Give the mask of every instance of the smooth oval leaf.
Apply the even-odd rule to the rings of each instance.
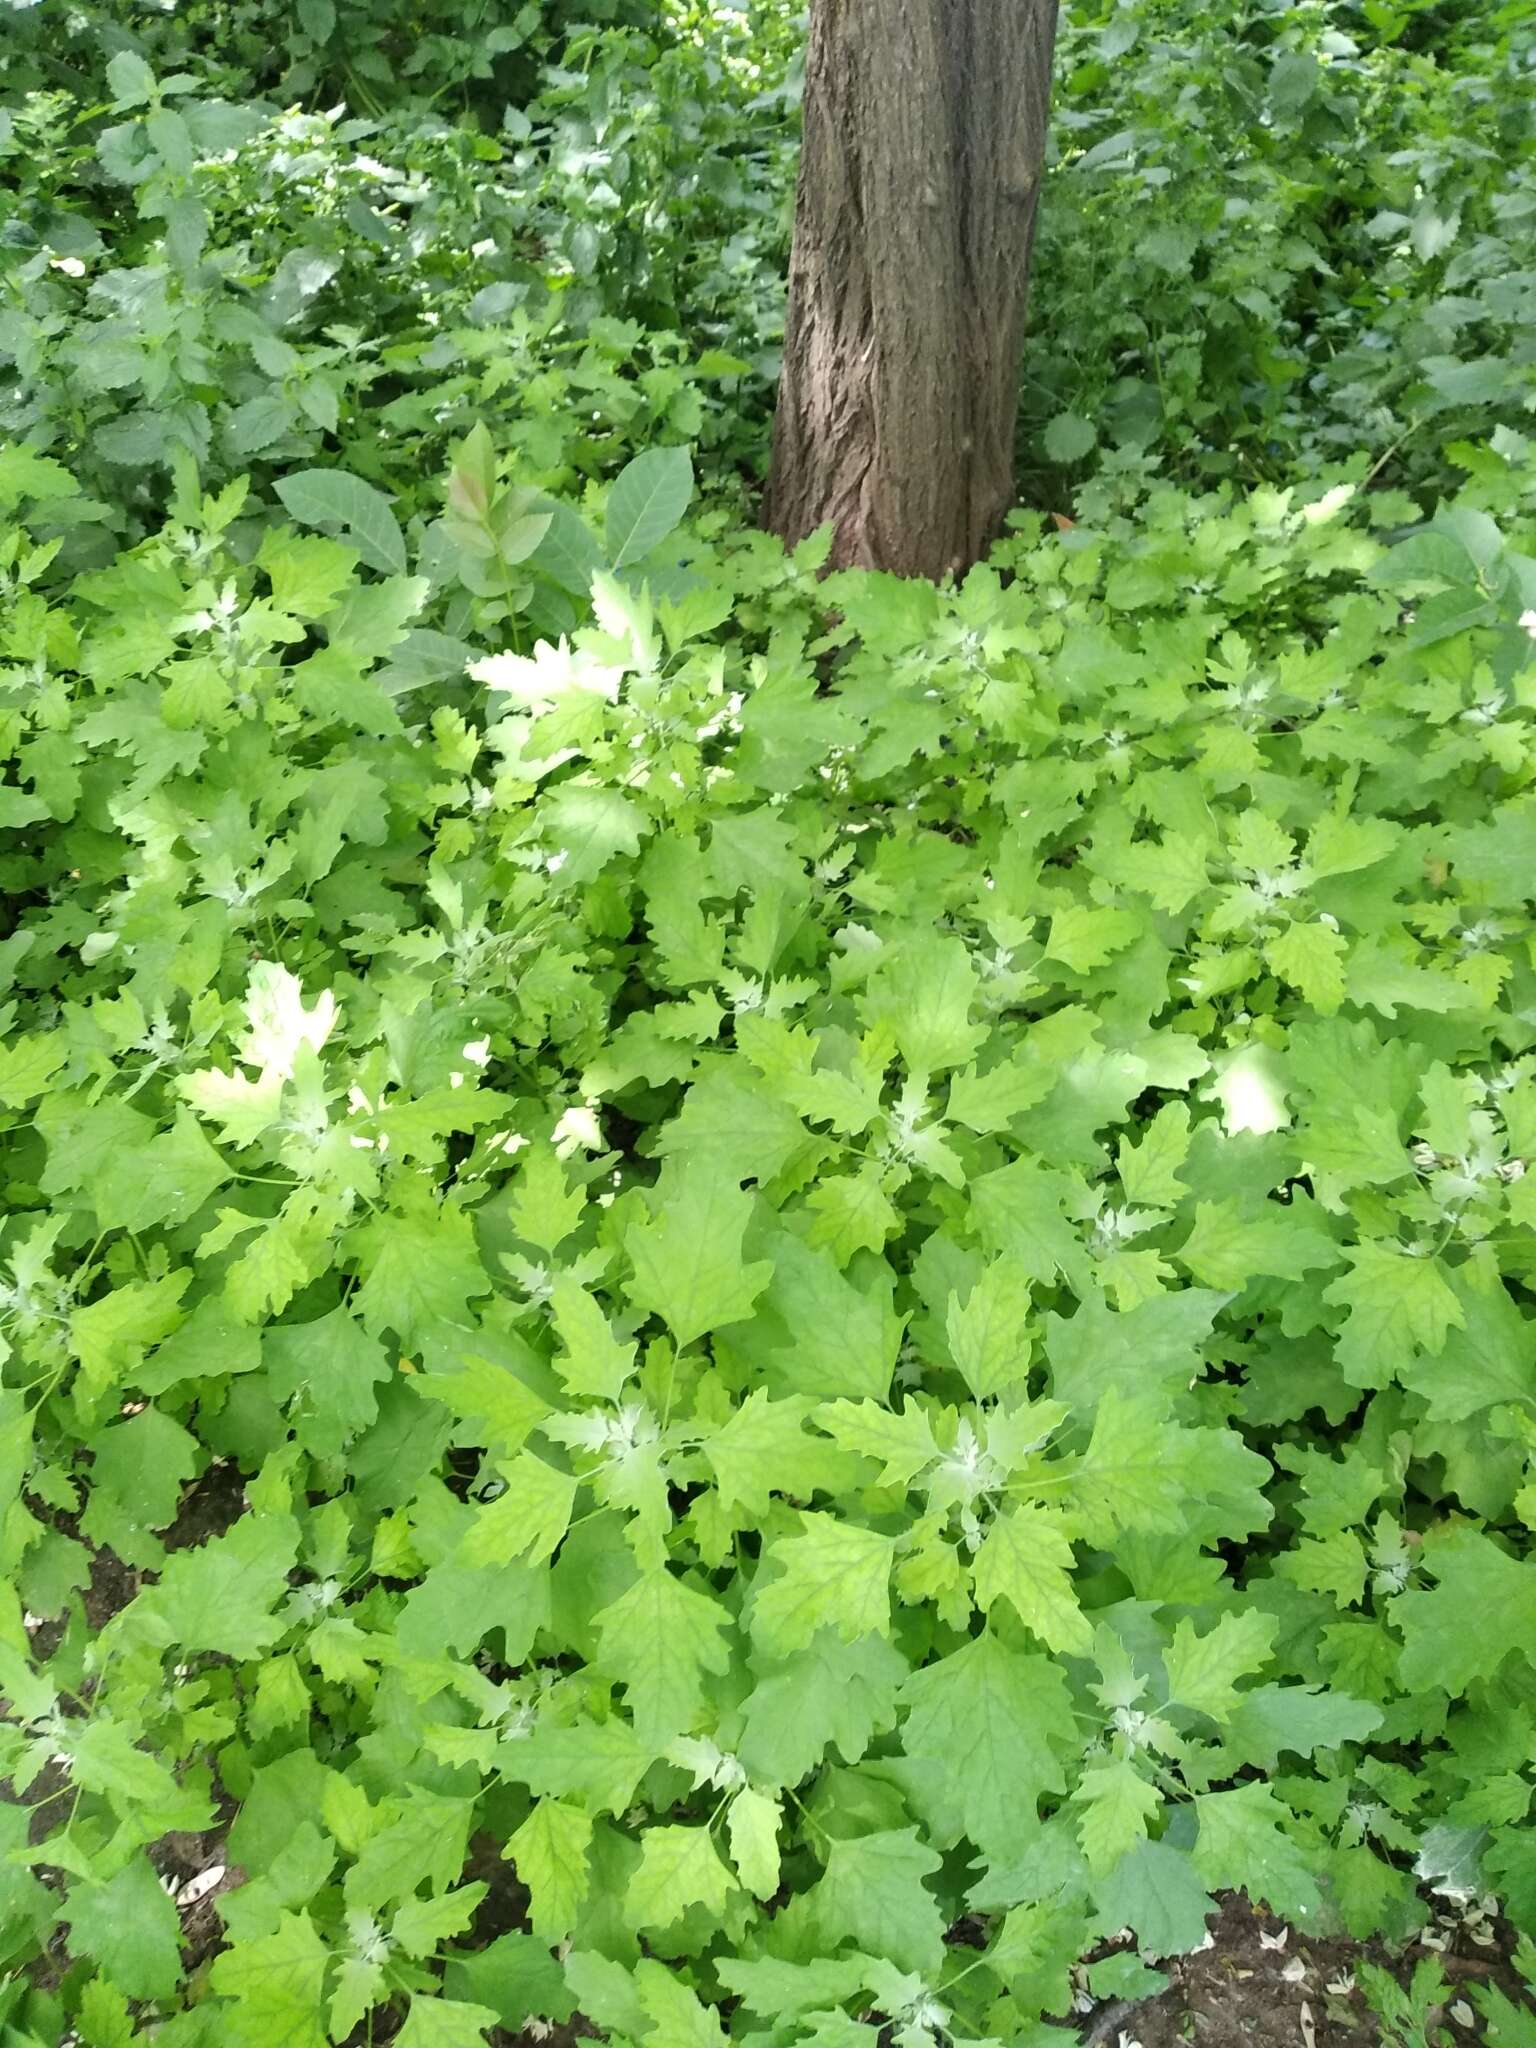
[[[403,575],[408,567],[404,538],[388,499],[378,489],[344,471],[311,469],[278,480],[275,489],[285,508],[301,525],[343,529],[365,563],[385,575]]]
[[[531,564],[563,589],[576,596],[585,597],[590,593],[593,575],[604,566],[603,551],[583,519],[570,507],[546,499],[540,509],[549,511],[549,522],[537,545],[527,558]]]
[[[693,469],[688,449],[680,447],[651,449],[634,458],[616,479],[609,497],[604,531],[612,568],[619,569],[645,557],[678,526],[693,493]]]

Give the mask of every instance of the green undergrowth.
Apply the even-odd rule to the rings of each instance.
[[[1033,501],[1066,504],[1070,488],[1105,506],[1134,502],[1157,480],[1286,484],[1336,465],[1355,481],[1374,475],[1434,497],[1455,488],[1448,444],[1524,424],[1536,392],[1536,100],[1529,9],[1523,4],[1370,0],[1210,6],[1198,0],[1087,1],[1064,10],[1053,94],[1054,163],[1045,183],[1025,371],[1022,449]]]
[[[5,1108],[5,1689],[7,2043],[202,2044],[456,2043],[576,2013],[621,2044],[1033,2041],[1074,2003],[1074,1959],[1125,1926],[1139,1950],[1090,1983],[1132,1991],[1202,1936],[1211,1893],[1237,1886],[1305,1927],[1405,1936],[1430,1890],[1497,1895],[1536,1933],[1531,1781],[1536,1512],[1536,984],[1532,479],[1489,451],[1461,499],[1398,541],[1392,501],[1159,495],[1142,522],[1018,529],[958,590],[841,574],[689,505],[687,454],[655,449],[578,503],[510,486],[483,431],[462,443],[429,521],[334,471],[205,496],[183,470],[167,524],[99,569],[59,566],[101,511],[50,458],[5,456]],[[189,1842],[224,1877],[192,1927],[160,1880]]]
[[[842,573],[753,530],[780,334],[801,25],[778,5],[400,7],[392,0],[53,8],[5,11],[0,230],[0,1470],[0,2048],[466,2048],[579,2025],[626,2048],[1046,2048],[1090,2001],[1151,1991],[1233,1888],[1307,1929],[1404,1940],[1447,1903],[1493,1901],[1536,1941],[1536,923],[1536,387],[1530,55],[1518,7],[1080,5],[1064,21],[1022,421],[1026,501],[1004,540],[958,590]],[[1498,1990],[1468,1993],[1494,2048],[1530,2048],[1530,2021]],[[1398,2030],[1426,2025],[1423,1978],[1361,1980]]]
[[[409,501],[476,418],[559,491],[656,439],[692,441],[719,495],[762,473],[782,332],[804,22],[784,0],[666,0],[658,7],[502,0],[408,9],[397,0],[200,0],[178,7],[42,0],[8,12],[0,50],[0,171],[11,207],[0,232],[0,428],[63,457],[134,538],[162,514],[177,450],[193,452],[210,487],[247,472],[258,484],[323,452]],[[1080,499],[1099,517],[1141,506],[1153,489],[1373,480],[1413,492],[1425,513],[1459,485],[1453,449],[1502,433],[1513,456],[1536,404],[1536,94],[1524,6],[1358,0],[1213,7],[1204,0],[1079,0],[1062,14],[1023,370],[1019,447],[1024,501],[1066,512]]]

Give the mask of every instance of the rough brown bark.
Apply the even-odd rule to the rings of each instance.
[[[833,561],[932,577],[961,571],[984,553],[1012,499],[1017,383],[1028,273],[1047,122],[1057,0],[813,0],[784,367],[776,417],[767,522],[790,542],[831,520],[835,529]]]

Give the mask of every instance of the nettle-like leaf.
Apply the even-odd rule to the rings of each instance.
[[[1270,1660],[1276,1624],[1273,1616],[1252,1610],[1239,1614],[1223,1615],[1205,1635],[1197,1635],[1186,1620],[1178,1623],[1165,1662],[1169,1700],[1221,1722],[1239,1700],[1238,1680],[1260,1670]]]
[[[285,1623],[272,1612],[287,1586],[287,1575],[295,1563],[299,1538],[296,1524],[285,1515],[243,1517],[227,1534],[210,1538],[204,1545],[175,1554],[156,1586],[141,1594],[125,1614],[125,1625],[147,1623],[160,1642],[174,1643],[187,1653],[217,1652],[240,1659],[255,1656],[282,1635]]]
[[[1112,1871],[1127,1853],[1146,1841],[1148,1822],[1162,1810],[1162,1796],[1123,1758],[1092,1762],[1084,1771],[1072,1797],[1081,1805],[1079,1836],[1090,1871],[1099,1876]]]
[[[629,1291],[635,1303],[660,1315],[682,1347],[708,1332],[746,1318],[772,1275],[771,1262],[743,1258],[742,1246],[751,1211],[751,1199],[738,1184],[697,1169],[662,1181],[659,1214],[632,1226],[625,1243],[634,1269]]]
[[[922,1974],[936,1969],[942,1952],[943,1919],[934,1896],[923,1881],[938,1872],[941,1859],[921,1841],[915,1827],[876,1832],[851,1841],[831,1842],[825,1873],[808,1896],[816,1931],[830,1952],[847,1940],[860,1950]]]
[[[1321,1897],[1304,1852],[1285,1830],[1285,1812],[1267,1785],[1251,1782],[1236,1788],[1198,1796],[1195,1803],[1198,1831],[1192,1856],[1202,1881],[1212,1889],[1238,1882],[1254,1897],[1281,1914],[1306,1920],[1318,1911]]]
[[[895,1539],[826,1514],[803,1514],[798,1533],[779,1538],[767,1555],[777,1574],[756,1590],[753,1606],[753,1633],[771,1656],[807,1648],[824,1626],[834,1629],[846,1642],[867,1634],[890,1631],[889,1583]]]
[[[1049,1648],[1060,1653],[1083,1653],[1092,1641],[1092,1629],[1074,1594],[1071,1575],[1074,1561],[1073,1548],[1060,1523],[1046,1508],[1025,1502],[1002,1510],[991,1523],[977,1550],[973,1567],[976,1605],[987,1613],[999,1599],[1007,1602],[1021,1621]]]
[[[704,1673],[723,1673],[729,1658],[723,1639],[728,1617],[715,1601],[691,1588],[664,1569],[642,1574],[618,1600],[594,1617],[599,1650],[593,1667],[622,1682],[636,1735],[659,1751],[673,1735],[684,1733],[699,1721],[705,1698]]]
[[[1056,1669],[1044,1660],[1007,1649],[990,1630],[968,1646],[912,1675],[900,1693],[907,1710],[902,1739],[909,1757],[944,1774],[948,1798],[959,1806],[965,1832],[986,1855],[1001,1856],[1036,1827],[1041,1799],[1065,1788],[1058,1754],[1077,1746],[1069,1699]]]
[[[643,1835],[641,1859],[624,1899],[624,1914],[635,1928],[665,1928],[677,1922],[690,1908],[702,1906],[716,1916],[722,1911],[731,1888],[731,1875],[716,1851],[707,1828],[677,1825],[652,1827]]]
[[[590,1885],[588,1853],[593,1823],[586,1814],[553,1798],[538,1801],[527,1820],[508,1840],[506,1852],[531,1896],[530,1915],[535,1931],[547,1940],[561,1940],[571,1932]]]

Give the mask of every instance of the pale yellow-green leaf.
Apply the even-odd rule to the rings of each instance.
[[[70,1320],[70,1339],[79,1361],[86,1390],[95,1395],[128,1378],[148,1347],[170,1335],[185,1317],[179,1303],[193,1275],[184,1269],[154,1280],[131,1282],[74,1311]]]
[[[48,1034],[18,1035],[0,1047],[0,1104],[18,1109],[43,1092],[53,1074],[64,1062],[68,1055],[67,1035],[60,1031]]]
[[[732,1887],[731,1875],[717,1854],[707,1826],[666,1825],[647,1828],[641,1838],[641,1860],[631,1879],[624,1901],[624,1917],[635,1929],[666,1928],[696,1904],[717,1917],[723,1910]]]
[[[542,1145],[528,1152],[507,1208],[517,1235],[543,1250],[553,1252],[576,1227],[587,1203],[584,1189],[568,1187],[564,1167],[551,1145]]]
[[[577,1280],[567,1274],[554,1281],[550,1296],[555,1327],[564,1350],[554,1360],[556,1371],[571,1394],[594,1400],[615,1401],[635,1367],[636,1345],[619,1343],[601,1306]]]
[[[659,1184],[660,1213],[631,1225],[624,1238],[634,1270],[629,1292],[634,1303],[658,1313],[668,1324],[680,1349],[708,1331],[748,1317],[773,1274],[770,1261],[743,1261],[742,1244],[752,1208],[752,1198],[727,1179],[691,1163],[678,1169],[673,1163]]]
[[[809,1395],[792,1395],[776,1401],[761,1387],[754,1389],[702,1446],[714,1472],[722,1504],[754,1516],[766,1514],[772,1491],[808,1496],[818,1462],[816,1452],[828,1449],[806,1434],[803,1422],[818,1404]]]
[[[1077,1827],[1085,1858],[1096,1876],[1109,1873],[1127,1850],[1146,1837],[1149,1820],[1161,1810],[1162,1799],[1125,1758],[1108,1758],[1088,1764],[1071,1798],[1081,1809]]]
[[[1183,1527],[1185,1512],[1178,1473],[1169,1465],[1168,1426],[1164,1401],[1152,1388],[1126,1393],[1113,1385],[1101,1396],[1086,1457],[1071,1475],[1073,1505],[1092,1541],[1109,1545],[1116,1529],[1175,1534]]]
[[[1117,1169],[1128,1202],[1136,1206],[1175,1207],[1189,1191],[1177,1174],[1188,1153],[1190,1142],[1190,1114],[1187,1104],[1179,1100],[1166,1103],[1143,1131],[1139,1145],[1122,1138],[1117,1155]]]
[[[802,1514],[800,1534],[775,1539],[765,1555],[780,1571],[772,1580],[761,1581],[754,1602],[752,1626],[755,1637],[771,1655],[784,1655],[808,1646],[820,1628],[831,1627],[847,1642],[863,1635],[889,1633],[889,1581],[895,1539],[839,1520],[830,1514]]]
[[[984,1135],[1006,1129],[1011,1120],[1044,1100],[1056,1084],[1056,1072],[1050,1063],[1042,1059],[1017,1056],[979,1075],[974,1067],[951,1079],[946,1118]]]
[[[1178,1704],[1222,1720],[1238,1699],[1238,1680],[1255,1674],[1269,1662],[1277,1627],[1275,1617],[1253,1607],[1222,1616],[1201,1636],[1186,1618],[1179,1621],[1165,1659],[1169,1698]]]
[[[737,1793],[727,1813],[727,1827],[731,1856],[743,1885],[761,1899],[771,1898],[778,1888],[780,1864],[778,1829],[781,1815],[778,1801],[748,1786]]]
[[[1136,844],[1125,883],[1133,892],[1146,895],[1157,908],[1176,915],[1208,886],[1209,844],[1205,839],[1165,830],[1159,840],[1149,839]]]
[[[724,2048],[725,2034],[718,2011],[704,2003],[677,1970],[644,1956],[635,1966],[634,1977],[640,2003],[654,2024],[645,2037],[649,2048]]]
[[[588,1815],[558,1799],[539,1799],[525,1821],[507,1841],[505,1852],[530,1894],[530,1917],[536,1933],[547,1942],[559,1942],[569,1934],[589,1889],[588,1851],[593,1825]]]
[[[1265,1201],[1246,1205],[1233,1198],[1198,1202],[1190,1235],[1174,1255],[1201,1286],[1238,1293],[1259,1275],[1299,1281],[1309,1271],[1339,1263],[1341,1248],[1322,1223],[1316,1205],[1299,1197],[1287,1204]]]
[[[235,1316],[250,1324],[281,1313],[296,1292],[311,1280],[317,1256],[321,1264],[329,1262],[325,1227],[320,1221],[318,1201],[312,1190],[300,1188],[273,1220],[248,1241],[225,1273],[224,1296]]]
[[[1062,962],[1074,971],[1086,974],[1101,966],[1140,936],[1143,921],[1134,912],[1088,905],[1071,905],[1053,914],[1045,949],[1048,957]]]
[[[1072,1586],[1073,1549],[1054,1517],[1039,1505],[1024,1503],[1001,1512],[989,1528],[976,1555],[973,1570],[976,1605],[986,1613],[999,1598],[1007,1600],[1024,1623],[1049,1648],[1061,1654],[1083,1654],[1092,1644],[1092,1630],[1082,1611]]]
[[[506,1483],[506,1491],[481,1509],[459,1547],[459,1562],[470,1565],[504,1565],[521,1556],[536,1563],[552,1555],[568,1526],[578,1482],[526,1450],[513,1460],[500,1462],[498,1468]]]
[[[1412,1253],[1394,1241],[1367,1240],[1345,1251],[1352,1271],[1332,1283],[1324,1294],[1327,1301],[1344,1305],[1348,1312],[1335,1352],[1344,1378],[1355,1388],[1386,1387],[1412,1346],[1437,1356],[1451,1327],[1465,1324],[1463,1307],[1448,1285],[1437,1259]]]
[[[832,1175],[818,1182],[806,1196],[806,1204],[814,1219],[806,1239],[814,1247],[830,1249],[840,1265],[846,1265],[861,1248],[879,1252],[890,1235],[900,1227],[900,1217],[885,1191],[878,1166],[871,1162],[854,1175]]]
[[[520,1451],[534,1426],[550,1412],[548,1402],[505,1366],[471,1352],[454,1371],[417,1374],[412,1379],[414,1393],[441,1404],[460,1420],[474,1422],[478,1431],[473,1440],[496,1454],[510,1456]]]
[[[1355,871],[1375,864],[1391,853],[1403,838],[1403,827],[1381,817],[1356,817],[1331,813],[1325,814],[1311,830],[1307,839],[1306,864],[1315,879]]]
[[[626,1701],[638,1738],[656,1750],[699,1724],[705,1701],[705,1672],[721,1675],[730,1663],[724,1637],[731,1617],[713,1598],[692,1588],[662,1567],[643,1574],[594,1618],[598,1641],[595,1668],[626,1687]]]
[[[1339,1009],[1345,993],[1344,964],[1349,950],[1339,931],[1319,920],[1297,921],[1272,938],[1265,947],[1266,962],[1280,979],[1300,991],[1307,1003],[1321,1015],[1331,1015]]]
[[[203,1069],[186,1076],[178,1083],[182,1094],[201,1117],[218,1125],[224,1142],[240,1148],[250,1144],[280,1118],[282,1107],[283,1075],[273,1070],[254,1078],[238,1072],[228,1074],[218,1069]]]
[[[1254,1780],[1220,1792],[1197,1794],[1193,1802],[1198,1825],[1192,1856],[1200,1877],[1209,1889],[1240,1887],[1257,1903],[1261,1901],[1286,1918],[1308,1919],[1321,1905],[1311,1857],[1284,1832],[1287,1810],[1267,1784]]]
[[[880,1485],[904,1486],[940,1453],[926,1415],[911,1402],[900,1414],[873,1400],[842,1400],[822,1405],[815,1420],[842,1449],[878,1461],[882,1466]]]
[[[1316,1538],[1303,1537],[1294,1548],[1275,1559],[1275,1573],[1308,1591],[1328,1594],[1341,1608],[1362,1604],[1368,1568],[1365,1550],[1357,1533],[1347,1530],[1332,1530]]]
[[[1026,1380],[1031,1356],[1027,1325],[1031,1299],[1029,1278],[1021,1263],[1007,1256],[995,1260],[985,1269],[962,1306],[953,1294],[949,1300],[946,1327],[951,1356],[974,1396],[982,1401]]]

